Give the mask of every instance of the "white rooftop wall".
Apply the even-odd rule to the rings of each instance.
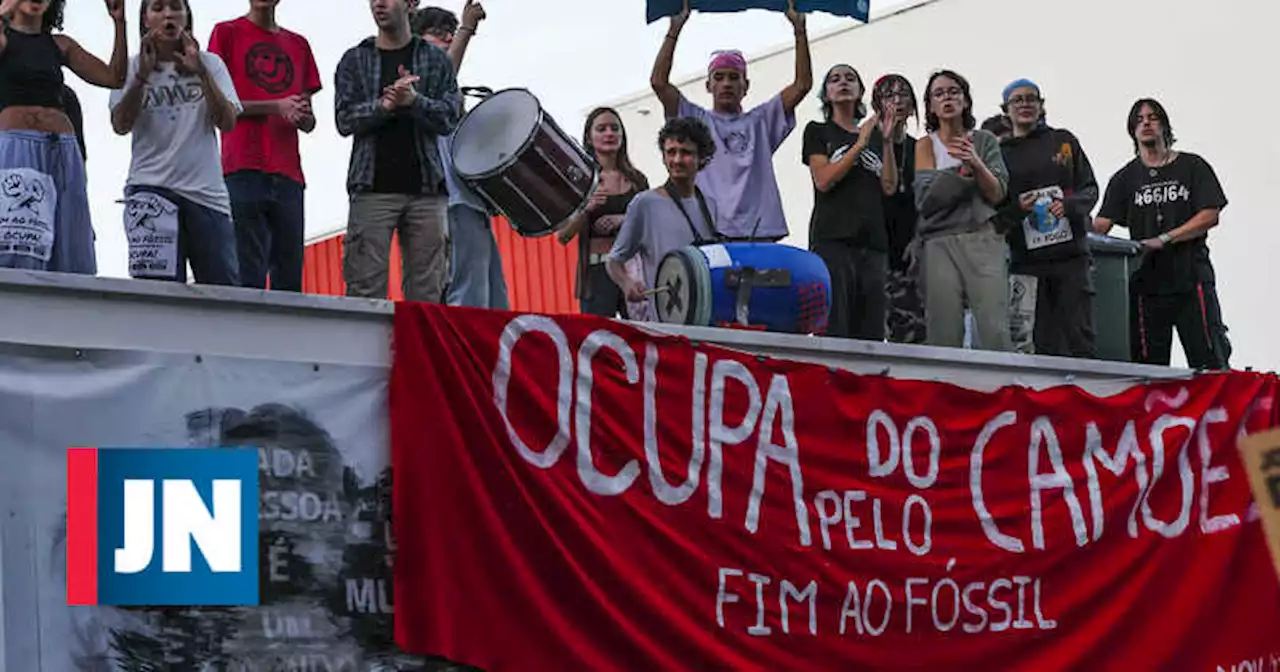
[[[1231,202],[1210,241],[1234,352],[1233,365],[1280,370],[1280,313],[1272,296],[1278,277],[1273,256],[1280,247],[1278,216],[1267,200],[1280,192],[1280,140],[1254,131],[1255,120],[1280,107],[1280,95],[1262,55],[1272,52],[1276,25],[1280,25],[1280,3],[1261,0],[930,0],[833,34],[817,35],[811,44],[816,81],[834,63],[851,63],[869,83],[888,71],[906,74],[920,94],[932,70],[952,67],[971,81],[979,121],[997,112],[1003,86],[1017,77],[1029,77],[1042,85],[1050,123],[1068,128],[1079,136],[1102,185],[1133,155],[1124,126],[1131,101],[1146,96],[1158,97],[1169,109],[1179,148],[1204,155],[1215,168]],[[819,116],[818,85],[798,111],[797,128],[774,157],[793,245],[805,246],[813,193],[807,171],[800,161],[801,129]],[[617,104],[628,130],[633,161],[655,182],[665,175],[653,141],[663,121],[661,106],[649,91]],[[789,83],[794,74],[794,52],[788,49],[755,57],[748,66],[751,88],[746,104],[757,104]],[[692,59],[678,50],[674,71],[685,94],[698,103],[707,100],[701,74],[706,54]],[[692,21],[732,24],[726,15],[696,15]],[[1185,363],[1175,347],[1175,365]]]

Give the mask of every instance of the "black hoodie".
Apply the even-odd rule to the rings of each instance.
[[[1020,138],[1011,136],[1002,141],[1001,149],[1010,176],[1007,199],[1000,209],[1002,222],[1009,227],[1007,236],[1011,252],[1012,271],[1016,273],[1032,272],[1037,265],[1084,256],[1088,253],[1087,233],[1091,228],[1090,214],[1099,197],[1099,188],[1088,159],[1075,136],[1067,130],[1052,128],[1042,122],[1029,134]],[[1037,214],[1024,212],[1019,205],[1020,194],[1045,189],[1065,204],[1067,221],[1055,228],[1052,216],[1039,228]]]

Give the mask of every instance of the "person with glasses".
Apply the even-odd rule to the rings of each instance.
[[[1177,331],[1189,366],[1196,369],[1223,370],[1229,368],[1230,348],[1216,290],[1215,274],[1207,241],[1208,231],[1219,225],[1221,212],[1229,202],[1211,164],[1196,153],[1174,150],[1175,137],[1165,108],[1156,99],[1144,98],[1133,103],[1126,125],[1137,155],[1110,179],[1094,227],[1097,232],[1107,234],[1114,225],[1128,228],[1133,239],[1140,242],[1146,254],[1130,282],[1131,352],[1132,361],[1169,366],[1173,331]]]
[[[978,349],[1012,351],[1009,316],[1008,251],[1003,235],[996,230],[997,207],[1006,196],[1008,176],[997,137],[976,127],[968,81],[950,69],[933,73],[925,90],[928,141],[916,143],[915,199],[920,215],[912,254],[921,267],[928,344],[956,348],[964,345],[966,304],[973,314]]]
[[[1011,133],[1000,145],[1009,176],[1008,196],[1000,211],[1010,225],[1006,237],[1011,251],[1010,273],[1036,277],[1033,341],[1035,354],[1092,358],[1096,356],[1089,250],[1087,240],[1091,212],[1100,194],[1089,160],[1076,137],[1068,130],[1048,126],[1040,86],[1024,78],[1008,84],[1003,91],[1003,109],[1012,123]]]
[[[657,56],[651,76],[652,89],[662,103],[666,119],[691,116],[700,119],[710,128],[717,148],[716,157],[697,177],[699,187],[720,204],[723,215],[718,224],[723,235],[732,240],[780,240],[789,234],[772,160],[774,153],[796,127],[795,109],[813,87],[811,60],[804,15],[794,10],[794,1],[789,1],[786,16],[794,29],[796,60],[794,81],[765,102],[744,113],[742,103],[749,90],[746,59],[741,52],[734,50],[714,52],[707,68],[706,90],[712,97],[712,109],[706,109],[688,100],[669,79],[679,35],[691,14],[687,0],[682,11],[671,17],[670,27]]]
[[[502,261],[492,229],[490,210],[483,199],[458,175],[454,167],[451,152],[453,135],[439,137],[438,148],[448,191],[448,224],[450,244],[450,275],[446,299],[448,305],[505,310],[509,308],[507,285],[503,273]],[[413,12],[411,21],[414,34],[448,53],[456,73],[460,73],[463,61],[471,40],[486,15],[483,5],[475,0],[465,0],[461,22],[453,12],[437,6],[429,6]]]
[[[907,133],[907,120],[914,117],[918,123],[918,107],[913,87],[905,77],[899,74],[887,74],[875,82],[872,92],[872,108],[875,114],[883,116],[891,109],[893,117],[892,129],[887,138],[880,128],[873,129],[867,153],[884,165],[893,160],[897,177],[896,189],[883,196],[883,209],[888,241],[888,269],[885,286],[887,299],[885,332],[888,340],[895,343],[921,344],[925,342],[925,316],[917,276],[908,262],[908,249],[915,236],[918,214],[914,201],[915,147],[917,139]]]

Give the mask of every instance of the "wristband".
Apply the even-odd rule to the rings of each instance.
[[[467,32],[473,35],[477,34],[476,33],[476,29],[466,26],[461,26],[456,32]]]
[[[1158,237],[1161,242],[1166,245],[1173,242],[1173,236],[1168,232],[1159,235]]]

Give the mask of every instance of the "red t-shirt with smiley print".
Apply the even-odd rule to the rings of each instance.
[[[215,25],[207,50],[220,56],[228,67],[239,98],[243,102],[276,100],[298,94],[313,94],[322,89],[320,75],[309,42],[302,36],[282,28],[272,31],[265,30],[245,17]],[[282,115],[241,117],[232,131],[222,135],[222,158],[224,175],[246,170],[255,170],[287,177],[305,185],[300,156],[298,129]]]

